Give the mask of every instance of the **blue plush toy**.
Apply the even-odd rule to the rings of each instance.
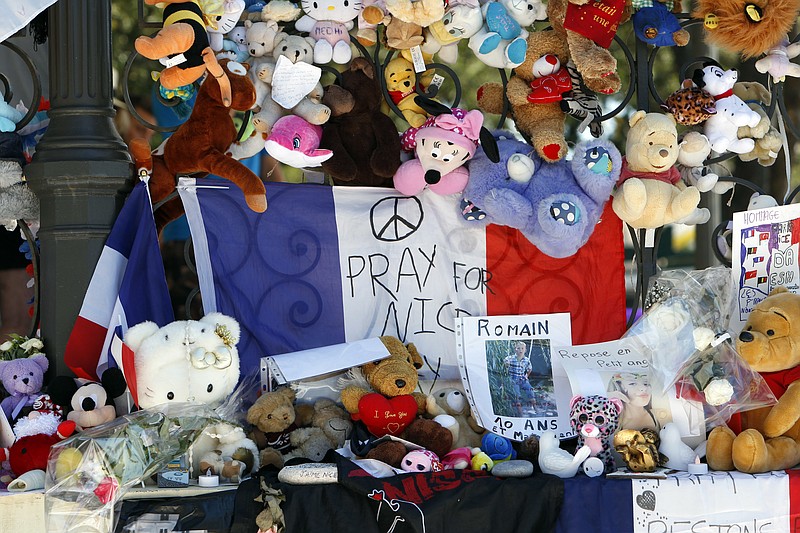
[[[664,3],[654,1],[652,6],[643,7],[636,12],[632,18],[635,33],[638,39],[646,43],[656,46],[685,46],[689,40],[689,33],[682,28],[677,18]]]
[[[488,432],[482,437],[480,449],[487,454],[494,463],[507,460],[516,459],[516,452],[513,448],[511,442],[508,438]]]
[[[0,94],[0,132],[14,132],[17,124],[21,121],[24,116],[24,114],[6,102]]]
[[[470,176],[462,204],[462,216],[466,219],[509,226],[519,229],[525,237],[545,254],[555,258],[568,257],[576,253],[591,236],[620,173],[621,155],[612,143],[601,139],[584,141],[575,146],[573,160],[546,163],[538,156],[530,145],[514,139],[508,132],[495,132],[501,162],[491,163],[480,148],[469,163]]]

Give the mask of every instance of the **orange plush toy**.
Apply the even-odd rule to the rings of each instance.
[[[151,173],[149,185],[153,204],[157,203],[174,191],[178,175],[200,174],[199,178],[211,173],[230,180],[242,189],[248,206],[255,212],[264,212],[267,207],[264,185],[260,178],[227,153],[238,134],[230,116],[228,107],[223,101],[223,91],[228,87],[230,107],[244,112],[255,104],[255,89],[247,74],[247,67],[239,63],[224,59],[219,62],[210,64],[209,73],[198,92],[193,110],[190,116],[161,147],[151,154],[150,147],[144,139],[136,139],[131,142],[130,149],[138,169],[142,172]],[[154,214],[158,231],[184,212],[180,198],[174,198],[160,207]]]
[[[206,70],[207,63],[214,54],[205,54],[207,48],[210,52],[205,16],[198,0],[144,0],[147,5],[166,4],[162,16],[163,28],[153,37],[139,36],[134,44],[138,53],[152,60],[162,60],[166,67],[161,73],[158,81],[168,90],[191,84],[202,77]]]

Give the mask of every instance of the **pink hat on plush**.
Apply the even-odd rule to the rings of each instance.
[[[460,108],[453,108],[452,112],[429,117],[424,124],[417,129],[410,140],[415,144],[417,140],[429,138],[448,141],[467,149],[471,158],[477,148],[484,116],[477,110],[468,111]]]

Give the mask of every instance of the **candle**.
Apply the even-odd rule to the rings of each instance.
[[[219,486],[219,476],[211,474],[210,468],[205,474],[199,476],[198,481],[199,486],[204,487],[215,487]]]
[[[708,465],[700,462],[699,456],[696,456],[694,463],[690,463],[687,465],[689,474],[708,474]]]

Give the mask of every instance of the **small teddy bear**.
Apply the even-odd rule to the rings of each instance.
[[[308,424],[313,407],[306,405],[295,407],[295,392],[289,387],[284,387],[275,391],[263,393],[248,410],[246,420],[255,427],[248,436],[255,442],[260,452],[260,464],[265,465],[273,465],[281,468],[284,463],[283,455],[290,452],[293,446],[290,440],[291,435],[299,426]]]
[[[6,361],[0,360],[0,381],[9,395],[0,404],[7,419],[11,422],[26,414],[39,396],[43,385],[44,372],[49,368],[49,362],[45,354],[36,354],[26,358],[19,358]]]
[[[448,429],[453,435],[453,448],[467,447],[472,448],[481,446],[481,437],[485,433],[485,429],[478,425],[471,413],[470,406],[464,393],[459,389],[452,387],[447,387],[427,396],[426,409],[428,415]]]
[[[260,465],[259,451],[255,443],[246,436],[243,427],[226,422],[209,425],[192,446],[193,456],[201,455],[192,466],[196,475],[204,474],[210,469],[212,474],[216,474],[232,482],[239,482],[243,476],[253,473],[259,469]]]

